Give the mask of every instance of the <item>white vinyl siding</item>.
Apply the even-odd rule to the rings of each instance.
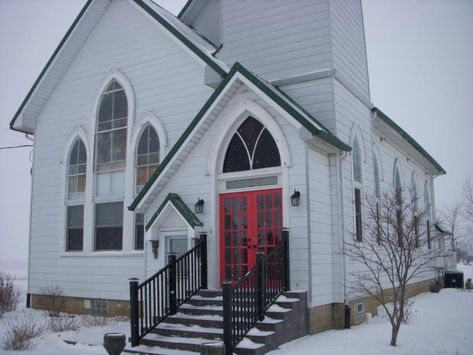
[[[118,69],[130,80],[136,97],[135,118],[152,111],[158,116],[166,131],[169,147],[173,145],[211,93],[211,89],[204,85],[204,67],[187,52],[168,34],[164,33],[152,18],[140,12],[127,1],[118,0],[111,2],[104,15],[83,45],[41,111],[35,133],[31,227],[30,280],[29,293],[39,293],[42,288],[53,284],[63,288],[67,296],[128,299],[128,277],[144,277],[144,253],[133,251],[134,218],[132,212],[124,211],[123,252],[100,252],[93,256],[93,229],[94,211],[89,204],[84,212],[85,232],[89,239],[84,239],[84,252],[79,256],[63,256],[62,244],[65,237],[64,186],[64,170],[61,164],[61,156],[66,138],[78,126],[83,127],[88,136],[89,145],[88,150],[93,151],[95,124],[94,102],[97,98],[100,83],[111,69]],[[93,159],[88,159],[88,172],[93,170]],[[124,210],[132,202],[124,200]],[[132,177],[129,188],[134,189]],[[52,220],[51,216],[64,216]]]

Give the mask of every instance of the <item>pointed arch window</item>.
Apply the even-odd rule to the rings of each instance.
[[[127,142],[128,103],[124,89],[116,80],[112,80],[102,94],[97,112],[95,143],[95,171],[96,175],[95,188],[95,250],[121,250],[123,243],[123,232],[124,194]]]
[[[126,96],[123,88],[114,79],[102,95],[98,111],[96,135],[95,166],[97,172],[110,171],[124,169],[126,160],[127,115],[128,107]]]
[[[402,188],[400,174],[398,166],[396,165],[394,169],[394,183],[396,198],[396,202],[400,205],[402,201]]]
[[[136,159],[135,163],[136,167],[136,192],[138,193],[143,187],[158,167],[159,166],[160,142],[156,130],[148,123],[143,130],[138,140],[136,151]],[[134,248],[141,251],[144,247],[144,214],[135,214],[135,233]]]
[[[415,244],[415,248],[419,247],[419,226],[418,195],[417,186],[415,177],[415,173],[413,171],[411,178],[411,197],[413,201],[414,213],[414,226]]]
[[[81,139],[79,138],[74,141],[68,157],[67,174],[67,202],[66,233],[66,251],[83,251],[83,236],[84,214],[84,200],[86,180],[86,169],[87,155],[85,147]]]
[[[160,144],[158,136],[155,129],[148,123],[139,137],[136,153],[136,187],[137,193],[144,186],[159,165],[159,148]]]
[[[281,162],[279,151],[276,142],[268,130],[257,120],[252,117],[248,117],[240,126],[235,133],[232,138],[227,149],[224,161],[223,172],[225,173],[259,169],[271,167],[280,166]]]
[[[353,164],[354,180],[359,183],[361,184],[362,182],[362,162],[361,151],[358,139],[359,138],[355,136],[353,140]]]

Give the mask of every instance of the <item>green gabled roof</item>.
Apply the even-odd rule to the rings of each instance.
[[[180,41],[196,54],[201,59],[221,76],[223,77],[227,74],[227,70],[209,53],[207,53],[201,48],[190,40],[187,36],[180,31],[167,20],[157,12],[143,0],[131,0],[135,3],[157,21]],[[47,71],[67,41],[73,31],[91,4],[95,0],[88,0],[62,39],[44,67],[15,114],[13,118],[10,122],[10,129],[24,132],[15,128],[14,127],[15,122],[23,109],[31,97],[34,91],[37,87]]]
[[[160,175],[165,169],[205,114],[236,73],[240,73],[247,79],[261,90],[294,118],[311,133],[337,148],[344,151],[351,151],[350,147],[341,141],[322,126],[318,121],[285,95],[275,87],[269,83],[261,79],[256,75],[245,68],[240,63],[236,62],[230,71],[225,77],[206,102],[166,156],[129,207],[129,210],[134,210]]]
[[[203,226],[203,224],[191,210],[187,206],[183,201],[178,194],[174,193],[169,193],[165,199],[154,214],[146,225],[146,231],[148,231],[158,217],[167,205],[170,202],[178,212],[193,229],[197,226]]]
[[[440,174],[446,174],[446,172],[434,158],[413,138],[390,118],[378,108],[374,107],[372,110],[382,121],[394,130],[414,148],[436,168]]]

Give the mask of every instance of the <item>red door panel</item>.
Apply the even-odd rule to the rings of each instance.
[[[281,189],[255,191],[224,194],[220,195],[220,236],[221,252],[220,256],[221,264],[221,281],[227,280],[234,281],[240,278],[256,264],[256,253],[260,248],[266,252],[278,244],[281,238],[282,220],[282,202]]]

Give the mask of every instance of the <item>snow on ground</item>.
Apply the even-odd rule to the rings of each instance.
[[[352,327],[348,330],[332,330],[299,339],[284,345],[269,354],[275,355],[282,354],[339,355],[343,354],[358,355],[378,355],[382,354],[411,355],[430,355],[434,354],[457,355],[473,355],[473,291],[453,289],[443,289],[438,293],[424,293],[415,297],[414,309],[415,313],[409,324],[402,324],[398,338],[398,346],[394,347],[389,346],[391,331],[389,320],[382,313],[381,308],[377,309],[380,315],[372,318],[370,323]],[[459,265],[458,269],[464,272],[464,279],[473,278],[473,265]]]
[[[277,350],[270,353],[274,355],[283,354],[339,355],[343,354],[364,355],[394,354],[399,355],[429,355],[434,354],[457,355],[473,355],[473,291],[450,289],[443,289],[439,294],[425,293],[415,297],[415,314],[409,324],[401,325],[397,348],[389,346],[390,334],[390,324],[382,312],[369,323],[353,327],[348,330],[333,330],[302,338],[284,345]],[[129,336],[129,323],[125,321],[112,321],[108,326],[88,328],[83,326],[78,332],[49,333],[38,339],[36,347],[32,350],[21,352],[7,351],[0,348],[0,354],[11,355],[31,354],[46,355],[102,355],[107,353],[102,346],[104,334],[108,332],[121,332]],[[25,314],[36,318],[43,322],[47,322],[47,317],[44,312],[24,308],[24,301],[17,311],[8,313],[0,321],[0,340],[4,335],[6,323],[16,317],[20,317]],[[459,265],[458,269],[464,272],[464,279],[473,278],[473,265]],[[24,276],[15,272],[19,286],[24,290]],[[65,344],[64,340],[79,342],[75,345]],[[140,347],[142,351],[149,348]]]

